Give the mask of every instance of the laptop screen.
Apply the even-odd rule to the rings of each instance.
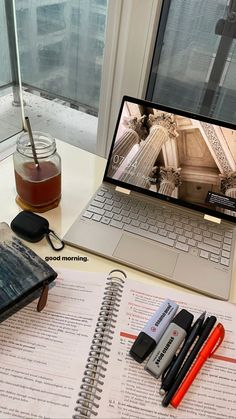
[[[187,207],[193,208],[214,216],[232,221],[236,221],[236,129],[229,124],[202,117],[197,117],[191,114],[126,96],[122,102],[105,173],[104,180],[125,188],[143,193]]]

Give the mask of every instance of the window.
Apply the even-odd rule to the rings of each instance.
[[[147,94],[148,99],[167,105],[234,123],[236,122],[236,102],[235,98],[236,86],[236,2],[224,0],[169,0],[163,2],[161,18]]]
[[[113,132],[118,110],[123,94],[128,94],[142,98],[146,90],[148,69],[150,65],[154,42],[154,28],[157,28],[162,0],[92,0],[33,0],[15,0],[17,26],[19,30],[19,50],[25,114],[30,117],[32,128],[48,131],[57,137],[103,156],[107,155]],[[0,0],[3,5],[13,3]]]

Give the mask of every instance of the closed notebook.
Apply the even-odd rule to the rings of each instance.
[[[2,222],[0,225],[0,322],[22,306],[36,297],[40,296],[39,302],[37,308],[39,312],[43,309],[47,301],[48,285],[57,277],[57,273],[42,259],[30,249],[21,242],[14,234],[6,223]]]

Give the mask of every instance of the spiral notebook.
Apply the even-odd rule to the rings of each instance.
[[[105,273],[79,272],[75,270],[64,270],[58,273],[55,286],[51,290],[46,308],[40,313],[35,313],[35,302],[28,305],[1,324],[0,331],[0,354],[1,358],[0,381],[0,418],[68,419],[103,418],[187,418],[218,417],[231,418],[236,417],[235,397],[236,385],[235,379],[236,373],[236,306],[227,302],[218,302],[206,297],[176,291],[172,289],[132,280],[119,270],[112,271],[107,278]],[[144,371],[144,365],[136,363],[129,355],[129,350],[140,330],[162,301],[168,297],[176,301],[180,307],[188,309],[197,317],[204,310],[214,315],[224,324],[226,331],[225,340],[213,358],[208,360],[178,409],[162,407],[159,392],[160,382]]]

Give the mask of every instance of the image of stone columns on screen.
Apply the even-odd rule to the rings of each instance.
[[[111,161],[108,170],[108,176],[117,180],[191,203],[216,210],[220,212],[224,212],[234,216],[232,202],[236,197],[236,131],[227,128],[150,108],[146,108],[130,102],[125,102],[112,153]],[[221,206],[221,200],[211,200],[207,199],[209,193],[231,197],[229,209]]]

